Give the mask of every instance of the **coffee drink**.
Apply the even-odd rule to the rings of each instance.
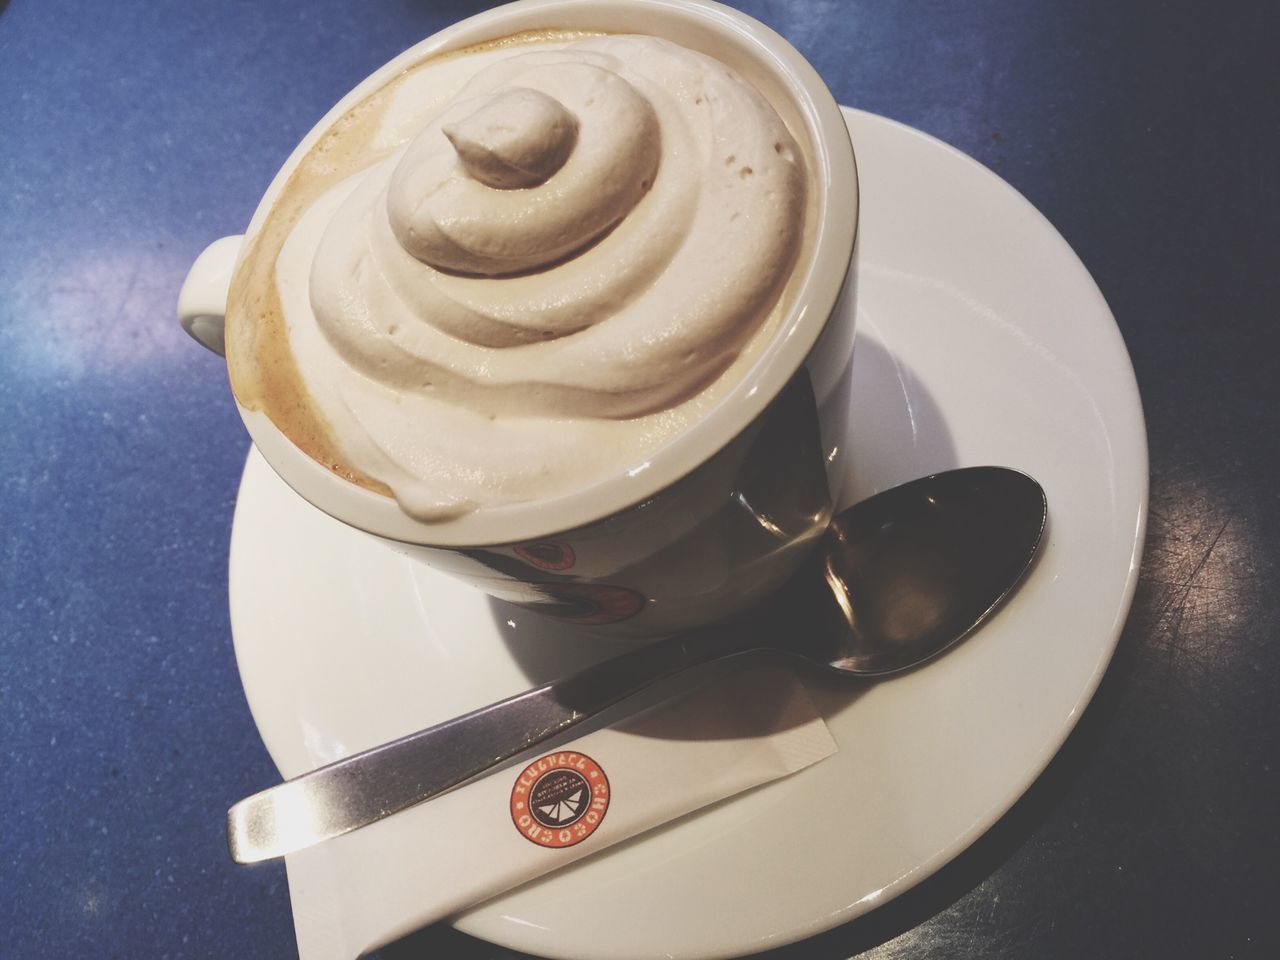
[[[347,480],[396,499],[404,513],[429,523],[504,504],[541,500],[625,471],[643,471],[649,456],[712,409],[742,379],[782,326],[796,265],[811,255],[814,217],[810,146],[748,82],[711,57],[654,37],[538,31],[426,59],[376,90],[340,117],[303,156],[252,237],[233,284],[227,310],[227,352],[233,388],[243,408],[261,411],[299,448]]]

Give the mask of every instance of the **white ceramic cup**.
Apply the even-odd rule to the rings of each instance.
[[[786,578],[826,526],[848,452],[839,447],[848,410],[847,381],[853,338],[854,251],[859,192],[853,150],[839,106],[814,69],[782,37],[748,16],[710,0],[522,0],[461,21],[405,51],[354,88],[305,137],[272,181],[243,237],[223,237],[204,251],[192,267],[179,298],[180,323],[200,343],[222,354],[226,297],[240,258],[302,157],[340,116],[410,66],[439,54],[527,31],[554,29],[655,35],[710,55],[745,77],[768,99],[806,149],[817,219],[812,255],[795,266],[800,279],[782,327],[749,372],[716,407],[637,467],[554,497],[488,508],[441,523],[424,523],[404,513],[392,499],[346,481],[302,452],[262,413],[237,405],[253,441],[273,469],[302,497],[342,522],[389,540],[496,596],[605,632],[655,636],[732,614]]]

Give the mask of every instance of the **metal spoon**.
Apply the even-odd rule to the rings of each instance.
[[[1006,468],[980,467],[943,472],[884,492],[845,510],[832,521],[821,547],[783,589],[741,618],[649,645],[556,681],[302,775],[237,803],[228,812],[228,843],[233,860],[245,864],[278,857],[353,830],[438,795],[586,719],[656,681],[695,666],[753,650],[787,654],[847,676],[880,677],[919,665],[956,643],[984,620],[1019,581],[1034,556],[1046,522],[1046,500],[1037,481]]]

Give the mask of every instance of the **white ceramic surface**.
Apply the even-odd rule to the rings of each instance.
[[[840,753],[815,767],[623,845],[471,910],[454,922],[468,933],[541,955],[573,958],[724,957],[800,939],[858,916],[922,880],[977,838],[1021,795],[1056,752],[1092,695],[1114,649],[1136,581],[1146,514],[1147,454],[1141,408],[1129,359],[1109,310],[1088,273],[1056,231],[1016,192],[980,165],[921,133],[864,113],[847,111],[863,182],[858,337],[850,437],[854,463],[845,502],[929,472],[960,465],[1001,464],[1023,469],[1043,482],[1051,509],[1046,548],[1023,588],[995,619],[946,657],[919,671],[869,687],[819,681],[808,684],[840,746]],[[270,753],[287,776],[481,704],[619,648],[560,634],[406,560],[384,544],[331,520],[291,492],[254,453],[246,466],[232,539],[231,598],[236,650],[249,703]],[[406,837],[430,856],[430,837]]]

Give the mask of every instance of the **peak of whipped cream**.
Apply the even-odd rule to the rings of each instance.
[[[406,512],[429,522],[492,505],[550,497],[637,465],[717,401],[777,328],[775,309],[805,235],[806,177],[801,151],[768,101],[724,66],[707,56],[650,36],[603,36],[565,45],[518,47],[488,56],[450,102],[428,113],[406,144],[322,196],[295,225],[277,261],[277,280],[299,369],[351,467],[388,485]]]
[[[457,155],[461,173],[487,186],[502,189],[528,188],[543,183],[562,166],[576,142],[579,120],[562,103],[544,93],[523,86],[499,91],[483,99],[473,112],[453,123],[440,126]],[[438,141],[429,137],[427,150],[439,149]],[[419,161],[404,159],[398,170]]]
[[[566,58],[544,53],[523,55],[520,72],[495,89],[479,89],[452,104],[411,142],[392,173],[386,195],[386,214],[400,246],[420,261],[435,269],[493,276],[543,268],[590,243],[629,214],[652,184],[661,151],[661,128],[651,102],[599,56]]]

